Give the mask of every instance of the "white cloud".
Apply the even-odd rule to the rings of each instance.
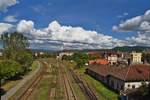
[[[140,24],[139,29],[140,31],[149,32],[150,32],[150,22],[144,21]]]
[[[17,25],[17,31],[21,33],[25,33],[30,34],[34,29],[34,22],[32,21],[21,20]]]
[[[125,16],[127,16],[129,14],[126,12],[122,14]]]
[[[13,25],[6,23],[0,23],[0,35],[5,32],[9,32],[10,30],[13,26]]]
[[[57,21],[54,21],[50,23],[47,29],[48,29],[49,32],[53,31],[57,31],[60,30],[61,26]]]
[[[150,10],[148,10],[149,11],[146,11],[145,15],[144,13],[143,19],[150,22]]]
[[[117,18],[122,18],[129,15],[127,14],[129,13],[125,12],[124,13],[117,16]]]
[[[3,12],[7,11],[7,8],[16,4],[19,3],[18,0],[0,0],[0,13],[2,11]]]
[[[27,36],[32,40],[33,40],[32,43],[35,42],[33,43],[37,42],[38,44],[44,43],[42,44],[47,43],[47,45],[49,41],[62,41],[62,42],[67,44],[70,43],[72,46],[69,45],[63,45],[64,47],[69,48],[87,48],[111,48],[115,46],[122,46],[126,43],[124,41],[117,39],[116,39],[111,36],[105,35],[101,33],[98,33],[95,31],[86,30],[81,27],[63,26],[62,26],[56,21],[51,22],[48,26],[48,27],[40,29],[35,29],[34,24],[34,22],[32,21],[21,20],[17,25],[17,31],[22,33]]]
[[[143,27],[141,28],[142,25],[145,24],[143,25],[148,24],[146,25],[150,24],[150,10],[147,10],[144,15],[134,17],[123,22],[122,22],[117,26],[113,26],[112,30],[113,28],[113,31],[120,31],[118,32],[122,31],[120,32],[132,31],[148,31],[146,30],[148,29],[144,30]]]
[[[127,38],[127,39],[130,44],[138,45],[143,46],[150,46],[150,33],[144,33],[146,34],[137,33],[139,34],[135,37],[136,36],[130,37]]]
[[[17,22],[16,16],[10,15],[8,17],[7,15],[4,19],[5,22]]]
[[[114,26],[112,27],[113,31],[118,32],[135,32],[139,33],[137,35],[132,37],[128,37],[126,40],[127,40],[129,44],[137,45],[146,46],[150,46],[150,10],[147,10],[144,15],[137,16],[127,20],[121,23],[117,26]]]
[[[136,30],[134,31],[138,30],[138,28],[142,20],[142,17],[140,16],[138,16],[127,20],[126,21],[119,24],[119,26],[113,26],[113,31],[131,31]]]
[[[16,26],[16,31],[22,33],[29,38],[30,46],[30,48],[40,48],[57,50],[68,49],[93,49],[110,48],[118,46],[123,46],[127,45],[131,46],[136,45],[141,45],[150,46],[150,39],[147,37],[150,37],[150,34],[148,33],[149,25],[146,20],[142,22],[139,27],[142,28],[139,30],[144,30],[144,32],[148,32],[143,34],[140,32],[135,38],[135,36],[128,38],[124,40],[121,40],[108,35],[104,35],[103,33],[99,33],[95,31],[87,30],[83,29],[85,28],[79,27],[65,26],[61,25],[56,21],[51,22],[47,27],[39,29],[36,29],[34,26],[34,22],[30,20],[21,20]],[[124,25],[119,25],[122,27],[126,26],[130,22],[126,22],[126,24]],[[131,25],[132,27],[135,25]],[[117,26],[114,28],[118,28]],[[11,28],[10,26],[9,30]],[[6,28],[5,31],[7,30]]]

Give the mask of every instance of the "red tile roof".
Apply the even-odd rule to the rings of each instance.
[[[106,65],[110,63],[105,59],[100,59],[96,60],[96,62],[97,64]]]
[[[126,81],[143,81],[141,80],[145,81],[150,80],[150,66],[148,65],[133,65],[126,67],[116,67],[104,66],[96,65],[92,65],[87,68],[103,76],[107,76],[110,75],[119,79]]]
[[[94,60],[90,60],[89,63],[90,65],[95,64],[96,64],[96,61]]]
[[[146,80],[150,80],[150,66],[144,65],[140,65],[142,64],[138,65],[134,65],[127,67],[126,66],[123,70],[116,74],[114,72],[113,75],[115,76],[126,81],[130,81],[135,80],[133,81],[140,80],[144,80],[142,81]]]
[[[96,64],[101,65],[105,65],[109,64],[108,60],[104,59],[99,59],[95,60],[90,60],[89,63],[91,65]]]
[[[105,76],[109,75],[109,74],[113,67],[108,66],[104,65],[90,65],[88,68],[88,69],[93,71],[103,76]]]

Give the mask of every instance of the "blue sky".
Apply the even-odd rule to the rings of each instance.
[[[91,30],[99,32],[97,33],[102,33],[105,35],[111,36],[118,39],[124,40],[128,37],[136,36],[138,34],[134,31],[126,32],[113,32],[111,28],[115,25],[121,24],[120,23],[136,16],[143,15],[146,11],[150,9],[150,0],[18,0],[19,3],[13,5],[9,7],[7,7],[7,11],[1,11],[0,14],[0,22],[3,23],[9,23],[4,20],[6,16],[10,16],[10,15],[14,16],[17,21],[11,22],[9,22],[10,24],[17,25],[20,20],[32,20],[34,23],[34,27],[38,29],[41,29],[47,27],[51,22],[55,20],[59,22],[59,24],[67,26],[77,27],[81,27],[86,30]]]

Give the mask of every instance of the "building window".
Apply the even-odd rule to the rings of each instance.
[[[130,87],[130,84],[128,84],[128,87]]]
[[[122,85],[121,86],[121,90],[123,90],[124,89]]]
[[[119,88],[119,84],[117,82],[117,90]]]
[[[132,85],[133,90],[135,87],[135,85]]]
[[[111,80],[111,88],[114,88],[114,82],[115,81]]]

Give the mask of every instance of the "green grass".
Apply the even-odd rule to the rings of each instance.
[[[83,67],[77,70],[78,74],[80,74],[89,84],[97,93],[98,96],[100,100],[118,100],[118,94],[113,91],[109,89],[105,86],[99,81],[98,81],[92,77],[86,74],[84,74],[85,70],[85,67]]]
[[[16,84],[21,80],[12,80],[8,82],[7,82],[3,85],[0,87],[2,88],[6,91],[7,91],[14,87],[15,85],[16,87]]]
[[[77,99],[82,100],[86,100],[86,98],[84,94],[81,90],[78,84],[79,83],[76,83],[72,76],[73,75],[68,74],[70,75],[68,76],[70,79],[72,83],[73,84],[71,84],[74,90],[75,95],[76,93]],[[67,69],[67,71],[68,71],[68,70]]]
[[[87,75],[86,74],[85,78],[95,89],[98,93],[99,98],[100,97],[103,97],[104,99],[113,100],[118,100],[118,96],[117,93],[114,92],[110,90],[106,87],[100,82],[91,77]]]
[[[49,83],[51,83],[49,79],[45,78],[43,79],[42,79],[39,85],[34,92],[30,100],[46,100],[47,99],[49,95],[48,96],[50,86],[51,86],[53,85]]]
[[[34,61],[31,67],[31,71],[37,70],[35,69],[37,68],[39,64],[38,65],[38,61]]]
[[[56,87],[57,84],[52,82],[55,80],[56,80],[57,73],[56,70],[57,72],[56,67],[53,66],[52,68],[52,72],[51,70],[50,74],[46,75],[45,74],[35,90],[34,91],[29,100],[47,100],[48,99],[50,94],[49,94],[51,89]]]
[[[74,82],[72,85],[73,88],[76,95],[79,100],[86,100],[86,98],[80,88],[77,83]]]

